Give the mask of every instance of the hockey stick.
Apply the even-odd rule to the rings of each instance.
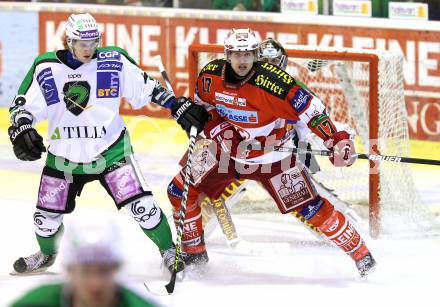
[[[361,154],[356,154],[352,156],[360,159],[364,159],[374,161],[383,161],[399,163],[410,163],[432,165],[440,165],[440,160],[436,160],[417,158],[404,157],[387,155]],[[253,145],[252,149],[263,150],[271,150],[281,152],[287,152],[307,154],[307,153],[315,155],[326,156],[330,156],[332,152],[327,150],[307,150],[290,147],[276,146],[261,147],[256,146],[255,148]]]
[[[234,241],[237,237],[236,229],[230,214],[229,209],[238,201],[238,197],[243,191],[248,182],[247,180],[238,180],[230,183],[224,190],[217,200],[212,199],[207,196],[201,201],[202,217],[205,237],[208,237],[214,230],[218,222],[228,242],[228,245],[233,245]],[[217,219],[212,219],[214,214]]]
[[[185,217],[186,213],[186,204],[188,196],[189,187],[190,183],[190,176],[192,167],[192,163],[193,153],[195,145],[197,133],[197,128],[193,125],[190,130],[190,137],[188,149],[188,154],[187,163],[185,169],[184,185],[183,189],[181,207],[179,213],[179,222],[177,228],[176,251],[175,260],[171,277],[170,281],[165,287],[168,294],[173,293],[176,281],[177,272],[178,266],[178,262],[180,261],[181,251],[181,245],[184,222]],[[160,55],[154,57],[154,59],[163,78],[169,91],[175,94],[168,76],[162,62]],[[147,289],[150,288],[146,285]]]
[[[192,166],[193,151],[194,151],[196,137],[197,135],[197,128],[194,126],[192,126],[190,132],[190,138],[188,150],[188,157],[187,164],[185,168],[184,189],[183,187],[182,201],[180,210],[179,215],[179,221],[177,229],[176,250],[175,261],[170,281],[165,287],[168,293],[169,294],[173,293],[175,285],[177,273],[178,263],[180,259],[181,250],[182,232],[183,234],[184,221],[186,213],[186,204],[188,196],[189,187],[190,181],[190,177]]]
[[[156,63],[163,79],[165,82],[167,89],[174,94],[175,94],[171,84],[171,82],[167,73],[165,69],[160,55],[156,55],[158,56],[154,56],[153,59]]]

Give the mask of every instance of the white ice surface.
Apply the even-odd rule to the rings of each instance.
[[[365,280],[360,280],[353,261],[339,250],[317,239],[307,230],[291,217],[277,214],[250,214],[233,216],[238,232],[246,244],[242,249],[230,250],[218,227],[207,240],[210,261],[203,273],[191,272],[176,284],[175,294],[161,299],[166,306],[196,307],[201,306],[313,306],[354,306],[358,307],[365,306],[440,306],[438,297],[440,269],[440,237],[420,237],[416,239],[385,239],[373,240],[366,236],[366,240],[378,263],[377,271]],[[35,238],[32,218],[36,194],[43,161],[28,163],[15,160],[10,152],[5,150],[0,157],[0,168],[8,172],[8,178],[1,178],[0,193],[1,208],[0,215],[0,306],[4,306],[26,290],[43,282],[63,277],[61,265],[58,260],[46,275],[22,277],[9,276],[13,263],[19,256],[26,256],[39,250]],[[121,274],[124,278],[137,284],[141,291],[146,291],[141,284],[145,281],[166,285],[168,278],[160,268],[161,258],[155,246],[140,230],[138,226],[124,210],[117,212],[105,191],[96,182],[86,186],[74,212],[65,218],[66,231],[69,231],[69,221],[114,217],[123,233],[126,264]],[[166,185],[177,169],[168,167],[165,172],[159,165],[175,165],[177,158],[161,158],[142,155],[140,159],[147,182],[150,183],[166,214],[170,214],[170,208],[165,199]],[[440,203],[440,175],[438,170],[425,168],[415,176],[423,199],[436,206]],[[244,255],[249,252],[253,255]]]
[[[161,298],[166,306],[296,306],[305,304],[311,306],[378,306],[438,306],[440,241],[437,237],[412,240],[367,240],[377,260],[378,266],[376,272],[365,280],[360,280],[353,262],[339,250],[320,241],[287,216],[236,216],[235,220],[239,232],[247,244],[243,249],[229,250],[218,228],[207,241],[210,260],[204,272],[190,272],[182,280],[177,282],[173,296]],[[0,306],[6,306],[9,301],[30,287],[43,282],[61,277],[62,269],[58,261],[46,275],[25,277],[9,276],[13,261],[18,257],[36,251],[37,247],[33,232],[32,221],[33,208],[24,204],[7,202],[2,203],[2,245],[0,275]],[[143,234],[127,214],[104,210],[78,208],[73,215],[66,217],[65,224],[68,232],[69,219],[98,219],[114,216],[123,233],[127,262],[121,275],[142,287],[142,282],[146,281],[166,285],[168,277],[160,270],[160,257],[155,247]],[[253,251],[251,256],[241,255],[248,250]],[[13,216],[18,218],[4,218]]]

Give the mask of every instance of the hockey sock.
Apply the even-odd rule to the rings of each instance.
[[[316,214],[308,221],[315,226],[330,240],[340,248],[354,260],[357,261],[365,256],[369,251],[359,233],[346,217],[339,211],[334,209],[334,206],[326,199],[321,197],[323,203]]]
[[[141,227],[141,228],[146,235],[154,242],[159,249],[159,250],[164,251],[172,247],[173,245],[172,236],[171,232],[170,227],[166,218],[162,211],[161,216],[161,220],[159,224],[155,227],[152,229],[146,229]]]
[[[58,243],[62,236],[64,231],[64,227],[62,223],[56,233],[49,237],[43,237],[36,234],[36,236],[41,252],[46,255],[52,255],[57,253],[58,249]]]

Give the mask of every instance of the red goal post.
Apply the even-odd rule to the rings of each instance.
[[[385,150],[384,154],[390,154],[389,149],[393,154],[404,156],[404,152],[409,150],[409,141],[407,123],[407,116],[403,94],[403,55],[384,51],[325,48],[302,46],[296,46],[295,49],[286,49],[289,57],[289,65],[286,70],[295,78],[300,80],[312,89],[334,113],[332,117],[341,122],[350,124],[361,137],[361,143],[365,145],[363,151],[372,154],[380,153]],[[398,208],[406,201],[405,197],[394,200],[395,196],[390,189],[399,188],[400,181],[399,176],[407,176],[406,166],[398,166],[399,170],[395,177],[388,175],[394,173],[385,162],[369,161],[369,165],[359,173],[365,173],[367,179],[358,185],[368,185],[368,190],[364,200],[360,201],[368,204],[369,229],[372,237],[377,238],[383,231],[384,226],[382,222],[386,219],[382,213],[386,209]],[[224,47],[220,45],[192,44],[189,48],[188,58],[189,82],[189,89],[190,97],[194,94],[196,78],[200,70],[210,60],[223,57]],[[389,123],[394,117],[391,113],[397,113],[398,129],[394,129]],[[410,201],[418,202],[417,193],[413,190]],[[318,67],[311,72],[310,67],[311,63],[318,63]],[[401,189],[410,189],[412,178],[407,185],[403,185]],[[323,179],[324,185],[336,175],[329,175],[328,179]],[[347,196],[349,202],[354,202],[356,197]],[[415,210],[416,204],[410,204],[410,210]],[[392,208],[386,208],[388,202],[392,202]],[[405,216],[402,221],[404,226],[408,220]],[[329,167],[330,174],[335,171]],[[337,194],[340,189],[334,188]],[[331,106],[326,104],[331,100]],[[387,187],[391,181],[391,187]],[[392,228],[389,232],[395,232]]]

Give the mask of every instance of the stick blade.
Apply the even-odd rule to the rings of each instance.
[[[174,291],[176,280],[177,272],[173,270],[171,277],[170,282],[164,286],[162,282],[144,282],[144,284],[148,291],[156,295],[161,296],[166,296],[172,294]]]
[[[155,295],[160,296],[167,296],[171,294],[167,289],[167,288],[165,287],[169,285],[164,285],[162,281],[153,281],[151,282],[144,282],[144,285],[148,291],[149,292]]]

